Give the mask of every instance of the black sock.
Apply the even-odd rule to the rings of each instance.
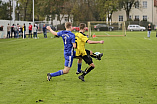
[[[85,70],[85,73],[81,74],[84,76],[90,72],[90,71],[94,69],[94,67],[90,66],[91,67],[87,67]]]

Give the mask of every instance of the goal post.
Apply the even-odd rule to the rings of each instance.
[[[99,37],[111,37],[126,36],[126,30],[125,23],[124,21],[120,22],[114,22],[98,21],[89,21],[88,24],[88,34],[91,38],[94,34],[94,36]]]

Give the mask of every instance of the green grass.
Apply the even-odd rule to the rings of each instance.
[[[44,39],[42,34],[39,34],[39,39],[0,39],[0,104],[36,104],[36,101],[43,100],[43,102],[39,102],[37,103],[50,104],[115,104],[157,104],[157,40],[155,32],[151,32],[151,38],[147,38],[147,31],[143,32],[127,32],[127,37],[98,37],[90,40],[105,40],[104,44],[86,44],[86,48],[91,50],[94,52],[98,51],[104,53],[101,61],[93,59],[96,68],[88,74],[85,78],[86,82],[80,81],[75,73],[77,68],[77,60],[75,59],[72,67],[69,74],[54,78],[49,82],[46,81],[46,74],[49,72],[55,72],[59,70],[64,68],[63,43],[61,38],[51,38],[52,34],[48,34],[48,39]],[[109,35],[121,34],[117,32],[108,32]],[[104,35],[104,32],[95,32],[96,35]],[[88,65],[83,62],[82,69],[85,69]]]

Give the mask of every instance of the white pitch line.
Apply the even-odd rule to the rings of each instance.
[[[152,40],[149,38],[145,38],[144,36],[144,39]]]
[[[103,32],[107,35],[111,35],[107,33],[105,32]]]

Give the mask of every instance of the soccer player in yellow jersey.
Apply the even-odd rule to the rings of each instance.
[[[91,56],[90,58],[90,54],[92,57],[92,53],[88,50],[85,49],[85,43],[94,44],[99,44],[97,43],[102,44],[105,42],[103,41],[95,41],[89,40],[87,36],[84,34],[85,30],[86,24],[82,23],[80,23],[80,29],[79,33],[77,33],[75,34],[76,50],[76,57],[80,57],[90,66],[86,68],[82,75],[81,74],[78,78],[82,80],[82,81],[86,81],[84,79],[85,75],[89,73],[89,72],[95,68],[95,66],[93,62]],[[78,64],[81,63],[83,62],[81,61],[83,60],[79,59]],[[100,54],[100,58],[102,55],[103,54]],[[94,57],[94,54],[93,55]]]

